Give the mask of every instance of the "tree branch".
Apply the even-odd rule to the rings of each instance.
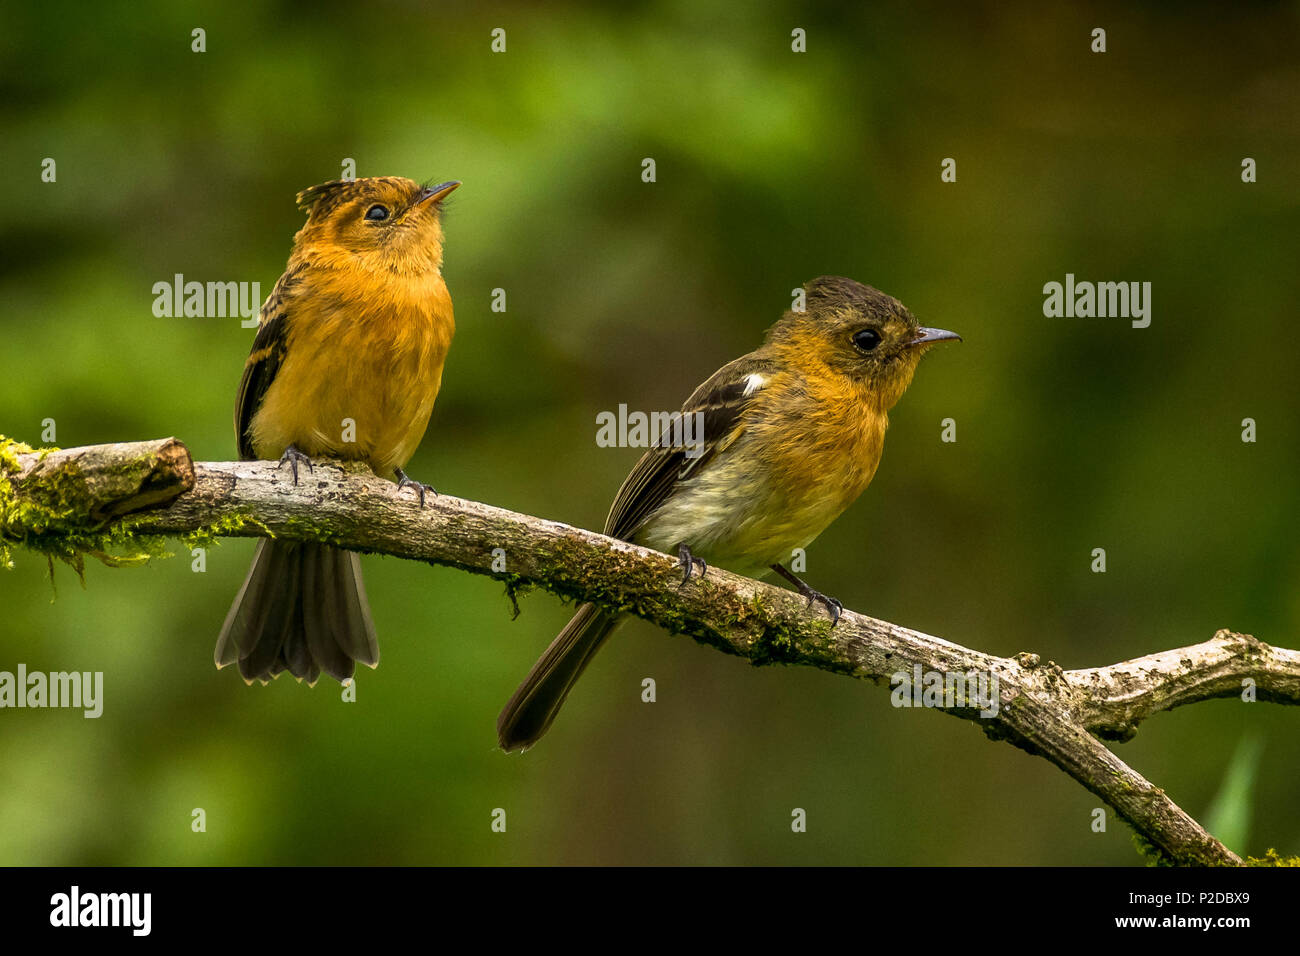
[[[1260,699],[1300,705],[1300,652],[1271,647],[1248,635],[1221,630],[1210,641],[1104,667],[1067,671],[1028,652],[1004,659],[846,610],[834,629],[796,593],[713,568],[682,588],[675,558],[584,530],[441,494],[421,510],[413,495],[355,465],[320,461],[294,485],[288,471],[266,462],[193,462],[179,441],[169,440],[97,446],[44,453],[0,442],[0,541],[61,556],[133,546],[159,535],[184,536],[191,542],[215,536],[267,536],[325,542],[352,550],[419,560],[503,579],[511,590],[528,585],[631,614],[757,664],[801,664],[893,686],[895,695],[921,694],[913,675],[971,675],[992,678],[994,708],[965,692],[924,703],[978,723],[986,734],[1048,759],[1108,804],[1146,840],[1179,864],[1239,864],[1243,861],[1096,738],[1128,740],[1151,714],[1196,701],[1241,694],[1244,680],[1255,681]],[[506,571],[492,569],[503,553]]]

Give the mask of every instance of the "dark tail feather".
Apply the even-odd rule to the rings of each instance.
[[[357,661],[374,667],[378,661],[377,642],[356,554],[321,544],[260,540],[248,575],[227,616],[216,645],[215,660],[219,668],[237,661],[244,680],[267,682],[283,671],[314,684],[322,671],[341,681],[352,678]]]
[[[618,622],[620,617],[598,609],[594,604],[583,604],[535,664],[501,713],[497,726],[500,745],[506,751],[528,749],[546,732],[575,682]]]

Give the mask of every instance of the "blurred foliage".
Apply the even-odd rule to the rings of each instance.
[[[1251,831],[1254,790],[1257,782],[1262,746],[1258,735],[1251,733],[1241,739],[1229,763],[1219,790],[1205,813],[1204,824],[1207,830],[1229,848],[1237,850],[1247,845]]]
[[[594,528],[638,451],[595,446],[595,414],[604,409],[671,409],[720,364],[754,347],[803,279],[846,274],[900,297],[925,323],[957,329],[966,341],[931,353],[894,415],[887,452],[872,489],[810,549],[807,578],[848,606],[1002,655],[1030,649],[1069,667],[1102,664],[1205,639],[1224,626],[1292,647],[1300,630],[1300,421],[1295,373],[1300,135],[1297,7],[966,5],[665,2],[620,5],[248,3],[93,5],[54,0],[0,11],[1,160],[7,172],[0,208],[0,432],[38,444],[44,418],[56,420],[58,445],[179,435],[199,458],[233,458],[231,404],[251,335],[236,319],[154,318],[152,284],[172,278],[275,282],[300,221],[292,196],[355,158],[359,174],[463,179],[449,212],[446,273],[460,323],[431,430],[409,470],[444,491]],[[27,553],[0,580],[0,668],[103,670],[106,711],[97,721],[69,711],[0,711],[0,863],[1140,863],[1122,826],[1092,834],[1093,797],[1055,769],[941,714],[892,708],[881,689],[812,670],[752,667],[635,622],[593,664],[542,746],[519,758],[494,751],[495,714],[570,610],[534,595],[514,623],[499,583],[394,559],[363,559],[384,660],[345,705],[335,685],[248,687],[210,662],[215,633],[245,572],[253,543],[225,541],[196,575],[184,553],[141,569],[87,568],[85,583]],[[1209,804],[1246,730],[1262,742],[1248,852],[1300,849],[1297,713],[1222,700],[1155,717],[1118,753],[1192,812]],[[1153,323],[1043,317],[1042,286],[1071,272],[1080,279],[1152,281]],[[657,678],[658,703],[640,703],[642,677]],[[489,53],[491,28],[507,29],[507,53]],[[1088,50],[1095,25],[1108,29],[1108,53]],[[940,443],[940,419],[957,419],[958,442]],[[808,833],[790,833],[792,808],[808,810]],[[957,183],[940,183],[941,158],[957,159]],[[1258,160],[1258,183],[1240,182],[1244,156]],[[1092,548],[1107,549],[1108,572],[1090,573]],[[57,159],[57,183],[39,181],[42,158]],[[808,53],[790,52],[793,27],[807,30]],[[640,181],[642,158],[657,159],[657,183]],[[192,808],[206,809],[207,833],[190,832]],[[496,287],[508,290],[508,313],[489,310]],[[1258,443],[1240,441],[1245,417],[1258,422]],[[496,807],[508,811],[507,834],[489,828]],[[190,52],[193,28],[206,29],[206,53]]]

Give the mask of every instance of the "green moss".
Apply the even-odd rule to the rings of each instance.
[[[1283,857],[1274,849],[1270,848],[1263,857],[1246,857],[1244,863],[1248,866],[1271,867],[1300,867],[1300,856]]]
[[[84,557],[88,555],[111,567],[141,564],[153,557],[169,556],[163,536],[134,534],[126,522],[105,523],[99,528],[87,528],[80,517],[86,493],[85,480],[76,468],[60,469],[58,473],[41,481],[33,494],[17,494],[10,476],[21,470],[17,455],[34,452],[30,447],[0,436],[0,567],[13,568],[13,546],[18,545],[45,555],[52,562],[55,558],[69,565],[82,577],[84,570]],[[57,449],[48,448],[39,450],[44,455]]]
[[[1135,832],[1132,835],[1133,843],[1139,852],[1147,861],[1147,866],[1176,866],[1177,864],[1169,855],[1139,834]],[[1270,848],[1263,857],[1245,857],[1243,861],[1245,866],[1260,867],[1300,867],[1300,856],[1283,857],[1274,849]]]
[[[649,571],[627,554],[616,552],[593,553],[579,541],[570,542],[561,540],[555,546],[533,556],[534,577],[544,579],[543,588],[568,598],[582,597],[583,585],[596,584],[595,591],[587,591],[587,597],[595,602],[620,611],[634,611],[638,609],[639,599],[625,600],[617,588],[604,585],[602,579],[616,579],[626,588],[655,590],[664,583],[665,574]]]
[[[541,550],[531,544],[531,576],[541,588],[567,599],[589,600],[615,611],[644,615],[669,632],[685,634],[707,645],[734,655],[739,651],[733,642],[735,633],[753,636],[745,655],[754,665],[801,663],[813,659],[824,663],[836,639],[828,619],[784,621],[775,607],[756,594],[748,598],[737,597],[706,578],[695,583],[716,606],[714,619],[722,621],[718,627],[705,627],[664,593],[666,583],[676,588],[681,574],[674,566],[648,567],[638,558],[620,551],[591,551],[583,541],[560,539]],[[512,575],[497,574],[509,587]]]
[[[110,567],[139,565],[153,558],[171,557],[164,535],[137,532],[133,515],[88,527],[84,520],[87,485],[79,470],[70,465],[18,493],[9,477],[20,469],[18,455],[32,453],[31,447],[0,437],[0,566],[13,568],[13,547],[20,546],[44,555],[51,563],[56,559],[72,567],[82,577],[87,555]],[[179,537],[188,549],[211,546],[220,538],[255,530],[258,536],[276,537],[269,527],[253,516],[237,513],[224,515],[206,526]],[[308,520],[290,522],[309,534],[319,534],[321,529]],[[139,467],[153,467],[147,462],[142,465],[127,463],[122,466],[132,480]],[[44,455],[57,449],[40,449]]]
[[[2,435],[0,435],[0,475],[16,474],[20,469],[18,455],[29,454],[35,451],[32,447]],[[43,454],[55,449],[42,449]]]
[[[508,574],[505,577],[505,592],[512,605],[512,621],[517,620],[521,613],[520,606],[518,600],[519,596],[526,594],[533,589],[533,584],[516,575]]]
[[[1164,851],[1139,833],[1133,831],[1131,835],[1133,844],[1139,853],[1146,861],[1147,867],[1172,867],[1178,864]]]
[[[259,536],[271,538],[277,537],[268,526],[256,518],[246,514],[232,513],[223,516],[209,524],[179,537],[182,542],[189,550],[202,547],[210,547],[218,542],[220,538],[229,537],[246,536],[239,533],[251,528],[257,528]]]

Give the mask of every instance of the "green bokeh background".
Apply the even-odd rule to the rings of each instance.
[[[595,446],[597,411],[672,408],[720,364],[754,347],[806,278],[846,274],[900,297],[924,323],[960,330],[966,342],[933,351],[897,410],[874,485],[810,550],[807,578],[847,606],[1001,655],[1029,649],[1070,668],[1102,664],[1203,640],[1225,626],[1292,648],[1300,641],[1300,434],[1296,331],[1300,136],[1300,7],[1292,3],[1233,10],[1173,4],[1144,10],[1017,3],[821,7],[795,3],[489,4],[175,4],[156,0],[118,7],[46,2],[0,13],[3,201],[0,205],[0,432],[34,443],[51,417],[61,446],[178,435],[200,460],[234,457],[230,407],[252,333],[234,319],[154,318],[152,283],[172,278],[275,282],[301,220],[292,195],[356,160],[358,174],[464,180],[448,206],[446,272],[459,327],[431,428],[409,471],[446,492],[593,528],[638,451]],[[634,621],[600,654],[543,744],[521,758],[494,750],[496,712],[569,613],[549,595],[529,595],[516,622],[499,582],[395,559],[362,559],[384,658],[346,704],[334,684],[251,687],[212,666],[212,641],[251,556],[252,541],[224,541],[196,575],[185,553],[135,570],[90,565],[84,578],[24,551],[0,578],[0,669],[104,671],[105,714],[0,710],[0,864],[527,863],[1140,864],[1125,825],[1091,831],[1095,798],[1054,768],[937,712],[893,709],[886,690],[807,668],[757,668]],[[1253,785],[1229,787],[1240,852],[1300,851],[1300,715],[1274,705],[1216,701],[1154,717],[1118,753],[1195,816],[1207,813],[1242,742],[1258,751]],[[1152,282],[1152,323],[1043,317],[1042,285],[1065,277]],[[507,53],[489,52],[491,28],[507,29]],[[942,158],[957,159],[957,183],[940,183]],[[1095,26],[1107,28],[1108,52],[1089,52]],[[792,808],[808,811],[808,833],[791,833]],[[958,442],[940,442],[942,418],[957,419]],[[645,676],[657,679],[658,703],[639,701]],[[40,182],[42,158],[57,159],[57,183]],[[792,28],[806,29],[808,53],[790,52]],[[1245,156],[1258,160],[1258,183],[1240,181]],[[1094,547],[1107,549],[1107,573],[1089,571]],[[657,160],[657,183],[641,182],[642,158]],[[1258,422],[1258,443],[1241,442],[1243,418]],[[206,29],[206,53],[190,52],[192,28]],[[194,807],[207,811],[207,833],[190,832]],[[489,311],[496,287],[507,289],[508,312]],[[491,832],[493,808],[507,810],[508,832]]]

